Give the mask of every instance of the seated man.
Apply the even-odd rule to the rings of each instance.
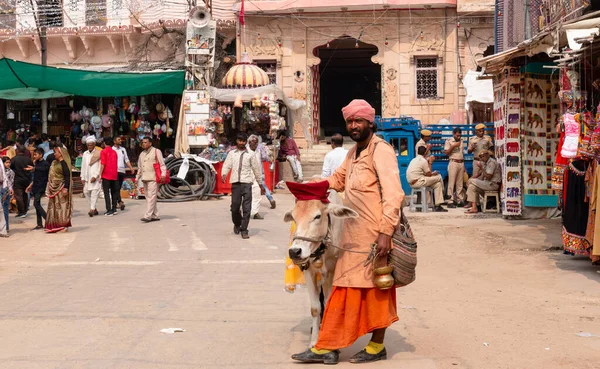
[[[472,178],[467,189],[467,201],[471,203],[471,208],[465,213],[469,214],[476,213],[478,212],[479,197],[484,195],[485,191],[498,191],[501,181],[501,170],[500,166],[495,159],[491,157],[491,152],[487,150],[483,150],[480,154],[480,161],[483,167],[483,169],[480,178]]]
[[[278,132],[277,138],[280,140],[280,145],[278,157],[278,161],[288,161],[290,165],[293,172],[294,179],[298,182],[303,182],[303,177],[302,168],[300,160],[300,152],[297,145],[293,139],[288,137],[286,130],[282,130]]]
[[[407,179],[411,187],[414,188],[431,187],[434,191],[434,200],[435,206],[434,211],[439,212],[447,212],[448,210],[443,208],[441,205],[444,201],[443,190],[444,186],[442,176],[436,172],[438,171],[431,172],[428,161],[424,156],[426,152],[427,148],[421,145],[417,150],[417,155],[410,163],[407,169],[406,174]],[[422,201],[426,201],[426,199],[422,199]]]

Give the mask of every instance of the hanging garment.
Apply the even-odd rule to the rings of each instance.
[[[563,247],[567,251],[577,254],[589,255],[590,251],[590,242],[585,238],[587,229],[589,210],[589,203],[586,194],[586,188],[585,175],[587,168],[586,162],[582,161],[575,161],[570,163],[568,168],[565,172],[562,219],[563,227],[562,233],[563,243]]]
[[[600,229],[595,228],[600,226],[600,215],[598,211],[598,202],[600,194],[600,171],[597,163],[595,160],[591,166],[591,179],[593,184],[591,190],[590,199],[588,227],[586,238],[591,242],[591,247],[590,257],[593,263],[596,264],[600,263]]]
[[[565,158],[574,158],[577,156],[577,152],[579,143],[580,125],[576,120],[574,114],[568,113],[563,114],[563,119],[565,130],[565,139],[563,145],[561,149],[561,155]]]
[[[555,161],[554,163],[552,175],[552,189],[563,191],[563,181],[565,170],[568,166],[569,160],[563,157],[561,154],[562,147],[564,142],[565,136],[564,132],[560,133],[560,138],[556,153]]]

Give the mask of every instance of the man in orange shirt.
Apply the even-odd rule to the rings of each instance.
[[[400,210],[404,195],[401,185],[397,161],[394,150],[388,143],[374,135],[374,119],[375,111],[365,100],[353,100],[342,112],[351,138],[356,142],[341,165],[327,180],[330,188],[340,192],[345,191],[344,205],[356,211],[360,217],[345,220],[340,252],[336,265],[332,291],[326,306],[318,340],[314,347],[291,357],[301,362],[336,364],[339,358],[339,349],[350,346],[362,335],[372,333],[371,342],[349,360],[353,363],[363,363],[386,359],[386,351],[383,344],[386,328],[398,320],[396,308],[396,289],[380,290],[374,285],[373,264],[364,265],[367,255],[371,250],[371,245],[376,242],[380,259],[376,260],[377,266],[384,266],[392,244],[392,236],[399,221]]]

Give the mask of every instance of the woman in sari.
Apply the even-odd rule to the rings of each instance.
[[[65,231],[71,226],[72,204],[71,175],[71,161],[67,149],[60,147],[55,147],[54,150],[55,159],[52,163],[49,173],[49,178],[46,193],[48,200],[48,208],[45,228],[45,232],[49,233],[53,233]]]

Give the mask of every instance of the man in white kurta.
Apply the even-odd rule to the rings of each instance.
[[[97,201],[102,188],[100,173],[100,149],[96,147],[96,140],[94,136],[89,136],[86,140],[86,144],[88,149],[84,152],[82,161],[81,174],[81,179],[84,186],[83,192],[89,203],[90,207],[88,214],[91,217],[98,214],[96,207]]]
[[[252,185],[252,203],[250,215],[252,219],[264,219],[262,215],[259,214],[260,207],[262,195],[261,194],[261,188],[257,180],[255,180]],[[251,135],[248,140],[248,148],[250,149],[250,153],[255,156],[260,166],[262,176],[264,177],[264,173],[262,173],[262,162],[261,155],[258,148],[259,141],[257,135]]]

